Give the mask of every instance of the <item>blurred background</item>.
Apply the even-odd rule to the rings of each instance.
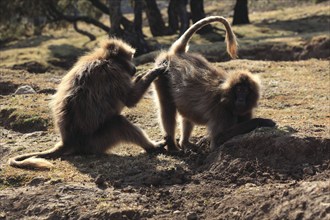
[[[43,72],[52,68],[70,68],[78,56],[92,48],[102,39],[111,36],[122,38],[137,49],[136,60],[138,64],[152,61],[157,50],[166,48],[172,43],[192,24],[206,16],[215,15],[224,16],[230,20],[239,39],[240,47],[240,58],[268,60],[295,60],[313,58],[330,58],[329,27],[329,20],[330,10],[329,1],[323,0],[280,0],[276,1],[268,0],[135,0],[34,0],[27,1],[21,0],[0,0],[0,66],[30,69]],[[230,59],[225,52],[224,38],[225,34],[223,26],[216,22],[200,30],[193,39],[191,50],[200,52],[212,61],[221,61]]]

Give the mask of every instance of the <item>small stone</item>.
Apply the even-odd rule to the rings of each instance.
[[[16,90],[14,94],[16,95],[25,94],[36,94],[36,92],[31,86],[27,85],[23,86],[21,86]]]
[[[25,138],[25,139],[37,137],[44,136],[45,134],[45,132],[41,131],[34,131],[36,132],[27,133],[22,136]]]
[[[159,186],[162,182],[162,178],[158,176],[148,176],[145,180],[145,184],[148,185]]]
[[[198,215],[194,212],[188,212],[186,216],[187,220],[198,220]]]
[[[289,195],[289,191],[287,190],[285,190],[282,195],[282,197],[288,196]]]
[[[265,213],[268,213],[270,209],[270,204],[269,203],[265,203],[265,204],[261,206],[261,210]]]
[[[36,177],[32,179],[28,184],[30,186],[36,186],[46,182],[48,180],[42,177]]]
[[[97,186],[105,186],[106,185],[106,181],[103,175],[98,175],[95,179],[95,181],[94,181]]]
[[[313,169],[310,167],[307,167],[303,168],[303,170],[304,174],[311,175],[315,174],[314,173]]]
[[[201,183],[199,179],[195,179],[194,178],[193,183],[198,185],[199,184]]]
[[[180,214],[182,212],[178,210],[176,210],[172,213],[175,214]]]
[[[46,184],[55,185],[59,183],[62,183],[64,181],[62,179],[58,179],[54,178],[56,179],[52,179],[46,182]]]

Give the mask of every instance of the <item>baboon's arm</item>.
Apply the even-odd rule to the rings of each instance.
[[[235,136],[247,133],[259,127],[274,127],[276,124],[273,120],[269,119],[259,118],[256,118],[237,124],[230,128],[220,133],[216,136],[216,145],[218,146],[224,143]]]
[[[136,105],[142,97],[153,81],[154,80],[161,74],[165,71],[165,68],[161,66],[162,67],[158,67],[151,70],[147,73],[142,76],[137,76],[133,83],[134,83],[124,102],[127,107],[132,107]]]

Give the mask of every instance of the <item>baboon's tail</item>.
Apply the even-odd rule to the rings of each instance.
[[[51,149],[45,151],[20,155],[9,159],[9,165],[14,167],[26,169],[50,169],[54,165],[45,159],[46,158],[56,158],[63,154],[65,149],[62,145],[58,146],[55,146]],[[35,158],[37,157],[44,157],[44,158]]]
[[[237,43],[235,34],[233,32],[231,27],[229,23],[224,17],[220,16],[210,16],[200,20],[190,27],[178,40],[174,42],[172,46],[170,47],[169,52],[175,54],[181,53],[185,53],[188,49],[188,47],[187,46],[193,34],[200,29],[206,25],[207,25],[213,22],[221,22],[225,27],[226,31],[226,35],[227,51],[230,55],[233,58],[237,58]]]

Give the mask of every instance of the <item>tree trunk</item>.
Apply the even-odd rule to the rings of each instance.
[[[131,45],[136,49],[136,55],[140,55],[148,52],[151,50],[150,47],[145,40],[142,33],[142,18],[140,23],[139,18],[138,16],[137,20],[133,22],[139,26],[132,25],[132,23],[125,18],[123,17],[120,6],[121,6],[121,0],[108,0],[110,18],[111,28],[109,34],[110,36],[114,36],[119,37],[130,44]],[[141,33],[137,32],[135,28],[139,28],[141,29]],[[121,25],[123,25],[124,29],[121,28]],[[140,9],[133,9],[138,11],[139,10]],[[139,12],[138,13],[138,15],[139,16]]]
[[[121,9],[121,0],[115,0],[117,1],[109,0],[108,0],[110,20],[111,29],[109,34],[111,35],[115,35],[115,36],[119,34],[120,36],[122,33],[122,31],[120,27],[122,14]]]
[[[180,37],[189,27],[189,18],[186,6],[187,4],[187,0],[176,0],[177,7],[178,9],[178,13],[180,21]]]
[[[205,18],[204,5],[204,0],[190,0],[191,16],[191,20],[192,18],[193,23],[195,23],[201,19]],[[205,26],[196,33],[202,34],[212,32],[213,29],[211,25],[207,25]]]
[[[167,29],[163,20],[159,9],[155,0],[145,0],[146,6],[146,12],[149,23],[149,25],[151,32],[153,36],[162,36],[167,34],[168,33]]]
[[[167,14],[168,12],[168,23],[169,33],[172,34],[176,33],[176,32],[179,28],[178,11],[176,5],[176,1],[178,0],[170,0],[168,7]]]
[[[134,28],[137,33],[143,35],[142,28],[142,19],[143,5],[143,1],[141,0],[135,0],[134,3]]]
[[[237,0],[236,3],[234,10],[234,14],[233,23],[231,24],[235,25],[244,24],[248,24],[250,23],[248,15],[248,0]]]
[[[73,26],[75,31],[83,35],[87,36],[90,40],[91,41],[97,40],[96,39],[96,37],[92,34],[87,31],[85,31],[79,28],[78,26],[78,22],[76,21],[77,22],[73,22]],[[74,4],[74,16],[79,16],[79,12],[77,8],[77,4]]]

